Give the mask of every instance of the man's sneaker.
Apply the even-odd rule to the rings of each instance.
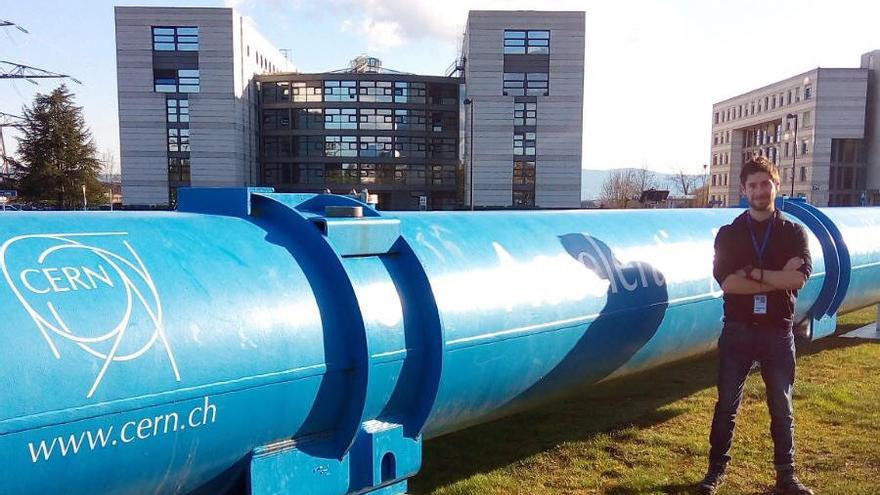
[[[725,479],[726,465],[720,464],[711,464],[703,480],[698,485],[698,494],[703,495],[714,495]]]
[[[814,492],[800,482],[793,472],[789,472],[787,473],[781,473],[777,474],[775,493],[781,495],[814,495]]]

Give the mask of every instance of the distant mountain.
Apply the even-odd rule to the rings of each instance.
[[[581,200],[595,200],[599,198],[602,186],[605,180],[611,171],[618,169],[606,170],[598,170],[582,169]],[[670,194],[677,195],[681,194],[680,188],[674,180],[677,174],[671,173],[654,172],[655,178],[655,188],[670,190]],[[698,176],[701,182],[697,185],[702,185],[702,175]]]

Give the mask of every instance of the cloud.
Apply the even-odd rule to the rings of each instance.
[[[368,45],[372,47],[390,47],[413,41],[434,40],[454,44],[464,30],[469,10],[513,10],[518,9],[541,10],[584,10],[584,1],[574,0],[532,1],[522,0],[447,0],[439,3],[433,0],[336,0],[333,4],[339,11],[348,13],[340,25],[342,31],[358,33],[366,37]]]
[[[363,36],[367,39],[367,48],[372,51],[374,50],[379,51],[389,48],[401,45],[404,40],[402,33],[401,27],[397,22],[379,21],[369,17],[365,17],[358,20],[345,19],[342,23],[340,29],[344,32],[351,32]]]

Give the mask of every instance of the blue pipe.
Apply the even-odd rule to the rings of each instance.
[[[728,209],[600,211],[380,213],[348,197],[275,193],[267,189],[181,189],[179,212],[6,213],[0,216],[0,310],[4,316],[0,372],[0,493],[88,493],[397,494],[421,467],[422,440],[546,402],[579,386],[623,376],[712,350],[721,329],[721,293],[711,274],[714,234],[740,212]],[[832,331],[837,314],[880,302],[880,216],[873,208],[819,209],[791,200],[780,207],[808,229],[815,270],[797,300],[796,315],[818,339]],[[363,217],[328,216],[330,209],[362,208]]]

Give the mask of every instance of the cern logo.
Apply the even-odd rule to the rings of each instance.
[[[164,350],[175,380],[180,381],[179,370],[164,330],[162,307],[158,291],[149,272],[124,232],[76,233],[20,235],[9,239],[0,246],[0,268],[9,286],[35,324],[55,358],[60,360],[65,352],[83,352],[101,364],[86,396],[92,398],[113,363],[135,361],[153,348]]]

